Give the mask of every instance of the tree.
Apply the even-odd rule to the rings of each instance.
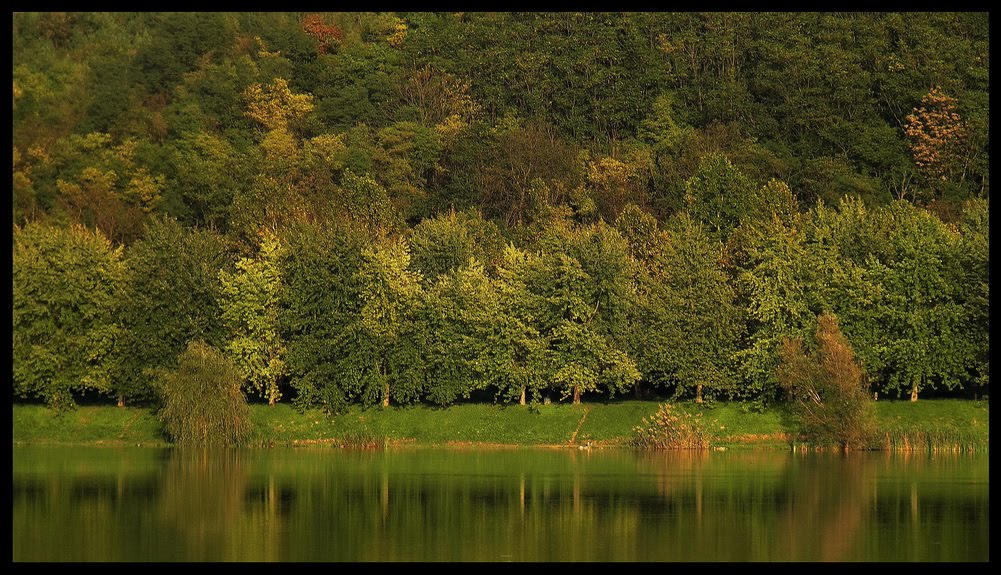
[[[603,285],[586,272],[579,261],[560,249],[527,254],[509,247],[498,273],[504,285],[502,289],[515,297],[513,315],[537,334],[541,345],[534,357],[533,368],[539,370],[543,381],[563,398],[572,397],[575,404],[579,403],[583,393],[600,389],[612,395],[634,384],[641,377],[634,362],[603,333],[596,318],[602,305]]]
[[[365,246],[365,234],[346,223],[303,221],[289,227],[284,234],[279,269],[283,284],[278,316],[282,340],[286,342],[286,362],[290,384],[296,391],[295,404],[300,408],[317,407],[329,412],[339,412],[358,397],[359,364],[348,351],[365,344],[353,326],[361,305],[358,272],[363,262],[362,251]]]
[[[479,338],[480,345],[475,362],[478,373],[497,389],[497,397],[510,401],[518,398],[520,405],[525,405],[528,392],[532,392],[534,401],[548,384],[545,363],[548,351],[548,342],[542,325],[535,314],[537,296],[530,289],[528,268],[537,264],[534,256],[509,244],[503,251],[494,286],[498,296],[496,305],[487,308],[486,320]]]
[[[916,401],[920,390],[926,387],[952,389],[961,388],[970,378],[969,366],[974,365],[976,330],[968,325],[964,291],[973,283],[964,272],[960,234],[929,211],[899,199],[888,206],[868,210],[859,202],[845,199],[837,210],[817,209],[813,232],[842,263],[831,275],[847,273],[851,280],[844,285],[847,289],[827,300],[828,308],[836,311],[866,370],[883,393],[908,393]]]
[[[973,378],[979,389],[979,395],[986,395],[989,382],[989,207],[989,200],[977,198],[968,201],[965,206],[959,229],[961,235],[959,249],[963,263],[964,276],[961,284],[962,300],[966,315],[966,327],[962,331],[963,335],[971,340]]]
[[[184,446],[239,445],[245,440],[250,429],[249,410],[241,388],[241,377],[235,365],[219,349],[196,340],[189,343],[178,358],[175,368],[159,368],[154,372],[163,405],[158,414],[168,433],[175,442]]]
[[[129,248],[125,255],[126,281],[120,316],[124,332],[121,342],[116,348],[115,389],[120,405],[126,400],[139,401],[155,400],[157,396],[150,387],[149,371],[173,363],[189,341],[199,339],[214,347],[221,347],[226,339],[226,331],[221,320],[219,271],[231,265],[228,247],[219,235],[211,231],[186,229],[174,220],[165,218],[152,221],[147,227],[145,237]]]
[[[614,157],[603,157],[587,162],[587,184],[593,195],[597,212],[608,221],[614,221],[627,203],[644,203],[646,182],[643,177],[644,164],[649,164],[651,159],[640,154],[634,154],[634,157],[621,160]]]
[[[670,370],[676,380],[679,390],[694,391],[696,402],[701,403],[705,396],[734,398],[740,394],[733,368],[733,359],[741,332],[741,313],[737,306],[736,293],[723,266],[724,250],[722,244],[715,241],[698,222],[682,214],[669,221],[667,228],[667,242],[660,265],[663,280],[671,291],[673,319],[681,339],[668,356],[673,360]]]
[[[310,14],[303,18],[301,24],[304,31],[309,35],[316,39],[317,45],[317,53],[322,54],[335,51],[342,41],[343,35],[343,31],[335,24],[327,24],[322,14]]]
[[[415,381],[409,370],[415,367],[403,365],[395,360],[406,345],[405,336],[412,326],[414,308],[421,294],[420,275],[410,270],[410,257],[408,245],[402,240],[387,240],[380,245],[363,251],[363,263],[359,270],[360,296],[362,304],[357,321],[360,332],[371,341],[371,376],[381,385],[381,406],[388,407],[390,403],[392,382]],[[393,391],[393,396],[403,403],[416,399],[420,390],[408,385]]]
[[[249,86],[244,93],[244,97],[247,103],[247,116],[261,124],[267,131],[278,130],[292,130],[309,113],[314,109],[313,98],[312,94],[295,94],[289,87],[288,80],[278,77],[266,86],[256,83]]]
[[[185,134],[171,142],[167,149],[170,169],[163,195],[167,213],[188,224],[225,228],[231,217],[231,205],[238,192],[247,188],[257,160],[254,154],[237,148],[228,140],[220,135],[205,131],[199,131]]]
[[[698,172],[687,180],[685,200],[689,213],[696,219],[704,223],[718,238],[725,238],[753,208],[754,184],[722,154],[709,154],[701,160]]]
[[[420,351],[426,398],[435,404],[446,405],[460,398],[468,398],[474,390],[483,389],[498,383],[505,388],[502,377],[481,361],[481,357],[499,351],[487,349],[486,339],[492,323],[498,321],[499,303],[496,291],[482,264],[471,257],[464,265],[449,270],[439,276],[424,289],[414,315],[414,328],[411,332]]]
[[[500,218],[509,226],[521,225],[531,222],[536,215],[552,206],[568,203],[571,191],[583,180],[575,146],[560,138],[552,127],[536,122],[528,122],[523,125],[501,126],[496,135],[496,142],[480,162],[478,181],[485,215]]]
[[[786,221],[774,216],[767,220],[755,222],[747,221],[735,230],[728,247],[737,293],[738,305],[745,309],[746,335],[735,357],[745,382],[744,395],[769,400],[775,396],[777,383],[774,377],[778,347],[783,338],[804,338],[814,330],[816,317],[826,309],[834,309],[839,295],[839,287],[852,281],[854,269],[839,262],[837,251],[810,241],[803,222],[807,216],[798,216]]]
[[[443,136],[433,129],[413,122],[397,122],[378,131],[376,137],[379,145],[373,158],[375,166],[372,173],[378,175],[395,207],[409,219],[426,212],[424,206],[427,201],[427,183],[441,168],[438,163],[443,149]]]
[[[13,282],[13,385],[15,395],[41,397],[54,410],[75,407],[73,394],[91,392],[106,393],[112,390],[111,357],[120,340],[119,307],[124,276],[121,247],[115,248],[101,233],[76,226],[63,228],[44,224],[31,223],[14,227]]]
[[[794,415],[807,439],[817,445],[834,443],[846,450],[870,447],[875,426],[875,411],[863,371],[856,361],[851,347],[839,329],[836,315],[825,313],[817,317],[816,352],[805,351],[802,340],[785,338],[780,350],[781,363],[776,369],[776,376],[781,387],[789,394]]]
[[[435,70],[428,63],[423,66],[411,69],[400,83],[398,89],[404,105],[412,109],[417,120],[424,126],[433,127],[450,122],[460,122],[465,125],[471,121],[478,108],[470,93],[470,84],[448,73]]]
[[[909,391],[911,400],[916,402],[920,390],[924,387],[953,389],[961,386],[968,376],[967,367],[971,342],[963,336],[964,312],[960,297],[962,274],[957,250],[959,235],[929,212],[902,201],[897,201],[876,213],[876,236],[880,249],[869,258],[866,267],[874,282],[882,286],[881,296],[868,307],[870,324],[877,335],[886,392]]]
[[[938,85],[922,98],[920,107],[916,107],[906,118],[905,133],[909,139],[912,158],[919,171],[932,184],[937,180],[944,180],[953,176],[959,170],[966,155],[969,133],[969,129],[958,113],[956,99],[947,95]],[[961,177],[965,177],[965,170]]]
[[[469,211],[457,212],[453,210],[432,218],[426,218],[411,229],[408,238],[412,256],[412,264],[415,270],[419,271],[426,282],[434,284],[440,276],[466,265],[472,257],[490,270],[498,263],[504,246],[498,227],[492,222],[483,219],[479,213]]]
[[[243,380],[249,389],[267,399],[270,406],[274,405],[281,397],[279,381],[286,373],[284,358],[284,343],[281,339],[277,322],[282,286],[279,264],[282,246],[275,234],[264,232],[260,241],[259,252],[255,258],[242,258],[236,262],[236,273],[220,269],[219,276],[221,284],[220,301],[222,308],[221,317],[229,331],[230,337],[225,350],[241,373]]]
[[[615,225],[629,241],[630,251],[638,262],[632,277],[636,287],[616,335],[635,360],[647,383],[656,386],[673,387],[675,395],[693,393],[696,401],[723,396],[734,397],[740,394],[732,363],[741,329],[741,314],[736,302],[736,293],[723,266],[724,252],[722,244],[708,235],[702,225],[683,212],[672,218],[664,230],[659,229],[655,219],[632,206],[625,209]]]
[[[368,229],[370,234],[377,235],[381,232],[388,232],[394,230],[400,226],[399,215],[390,201],[385,189],[369,175],[357,175],[348,168],[342,177],[340,204],[346,208],[349,217]]]

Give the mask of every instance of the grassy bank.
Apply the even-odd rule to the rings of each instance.
[[[380,446],[390,444],[427,445],[453,445],[610,446],[626,444],[634,428],[657,410],[657,402],[624,401],[577,405],[556,404],[535,406],[458,405],[445,408],[412,407],[394,408],[354,408],[345,414],[329,417],[318,411],[299,412],[288,405],[251,405],[253,429],[249,444],[256,446],[285,446],[313,444]],[[148,409],[105,406],[84,406],[60,415],[40,405],[13,405],[13,439],[15,444],[118,444],[169,445],[159,422]],[[892,449],[988,449],[989,440],[989,405],[986,401],[944,400],[880,401],[876,403],[881,439]],[[703,411],[703,419],[714,435],[713,445],[730,448],[789,448],[795,430],[781,406],[757,413],[738,403],[721,404]],[[682,405],[688,411],[697,412],[699,408],[693,404]]]

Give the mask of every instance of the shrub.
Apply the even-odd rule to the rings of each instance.
[[[681,410],[676,410],[674,404],[662,404],[654,415],[650,419],[644,418],[642,426],[635,427],[632,442],[633,446],[651,449],[699,449],[704,450],[709,448],[711,436],[702,419],[702,413],[694,415]]]
[[[801,340],[785,338],[779,351],[780,363],[776,370],[776,376],[781,387],[790,395],[792,414],[806,440],[818,447],[836,445],[844,449],[863,449],[871,446],[875,430],[875,410],[870,398],[863,371],[855,359],[853,350],[839,329],[836,316],[826,313],[819,316],[816,337],[817,348],[815,352],[805,351]]]
[[[200,341],[191,341],[180,356],[176,369],[161,369],[156,372],[156,379],[164,404],[158,414],[171,438],[180,445],[230,445],[242,443],[247,436],[250,424],[249,409],[241,389],[241,379],[236,366],[217,349]]]

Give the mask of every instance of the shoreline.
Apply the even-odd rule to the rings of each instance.
[[[635,400],[620,402],[531,406],[480,404],[453,405],[446,408],[413,407],[371,408],[355,407],[333,417],[311,409],[301,413],[289,405],[251,405],[252,432],[244,446],[252,448],[295,447],[371,448],[517,449],[522,448],[565,449],[626,448],[634,430],[664,402]],[[84,406],[59,414],[38,404],[14,404],[12,444],[16,446],[47,445],[129,446],[174,447],[152,410],[146,407]],[[877,403],[879,450],[989,450],[989,401],[980,400],[928,399],[912,404],[906,401],[881,401]],[[784,450],[805,448],[783,408],[777,405],[755,412],[738,403],[720,403],[711,408],[701,408],[689,403],[679,403],[685,410],[702,412],[713,433],[710,450]]]

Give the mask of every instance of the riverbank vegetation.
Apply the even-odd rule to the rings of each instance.
[[[442,408],[353,406],[333,418],[316,409],[299,410],[282,402],[271,408],[261,402],[249,406],[249,429],[242,445],[253,447],[319,446],[353,448],[442,446],[458,448],[499,447],[609,448],[635,446],[635,428],[655,416],[662,404],[650,401],[622,400],[590,402],[576,406],[570,403],[530,406],[465,403]],[[142,407],[118,408],[106,405],[85,405],[56,415],[41,403],[13,405],[13,442],[18,445],[128,445],[161,446],[176,445],[154,412]],[[951,399],[932,399],[913,403],[905,400],[875,401],[876,426],[883,432],[872,449],[923,451],[989,451],[989,402]],[[670,412],[687,419],[697,417],[709,441],[707,448],[787,450],[806,446],[787,410],[778,404],[758,412],[741,403],[719,403],[710,407],[689,401],[671,404]]]
[[[424,406],[413,425],[444,430],[446,409],[526,405],[511,411],[576,409],[629,397],[691,402],[709,409],[748,405],[747,413],[801,406],[805,382],[824,383],[807,364],[817,356],[817,328],[829,317],[857,365],[857,414],[870,409],[867,398],[986,398],[989,394],[989,38],[987,13],[627,13],[17,13],[13,19],[13,390],[16,398],[45,401],[58,414],[94,398],[121,406],[141,406],[168,418],[182,394],[183,353],[194,342],[230,363],[246,400],[273,405],[271,417],[351,413],[370,407]],[[873,434],[894,445],[925,439],[877,421]],[[358,430],[356,443],[422,434]],[[818,422],[797,414],[814,442]],[[567,441],[540,431],[540,443]]]

